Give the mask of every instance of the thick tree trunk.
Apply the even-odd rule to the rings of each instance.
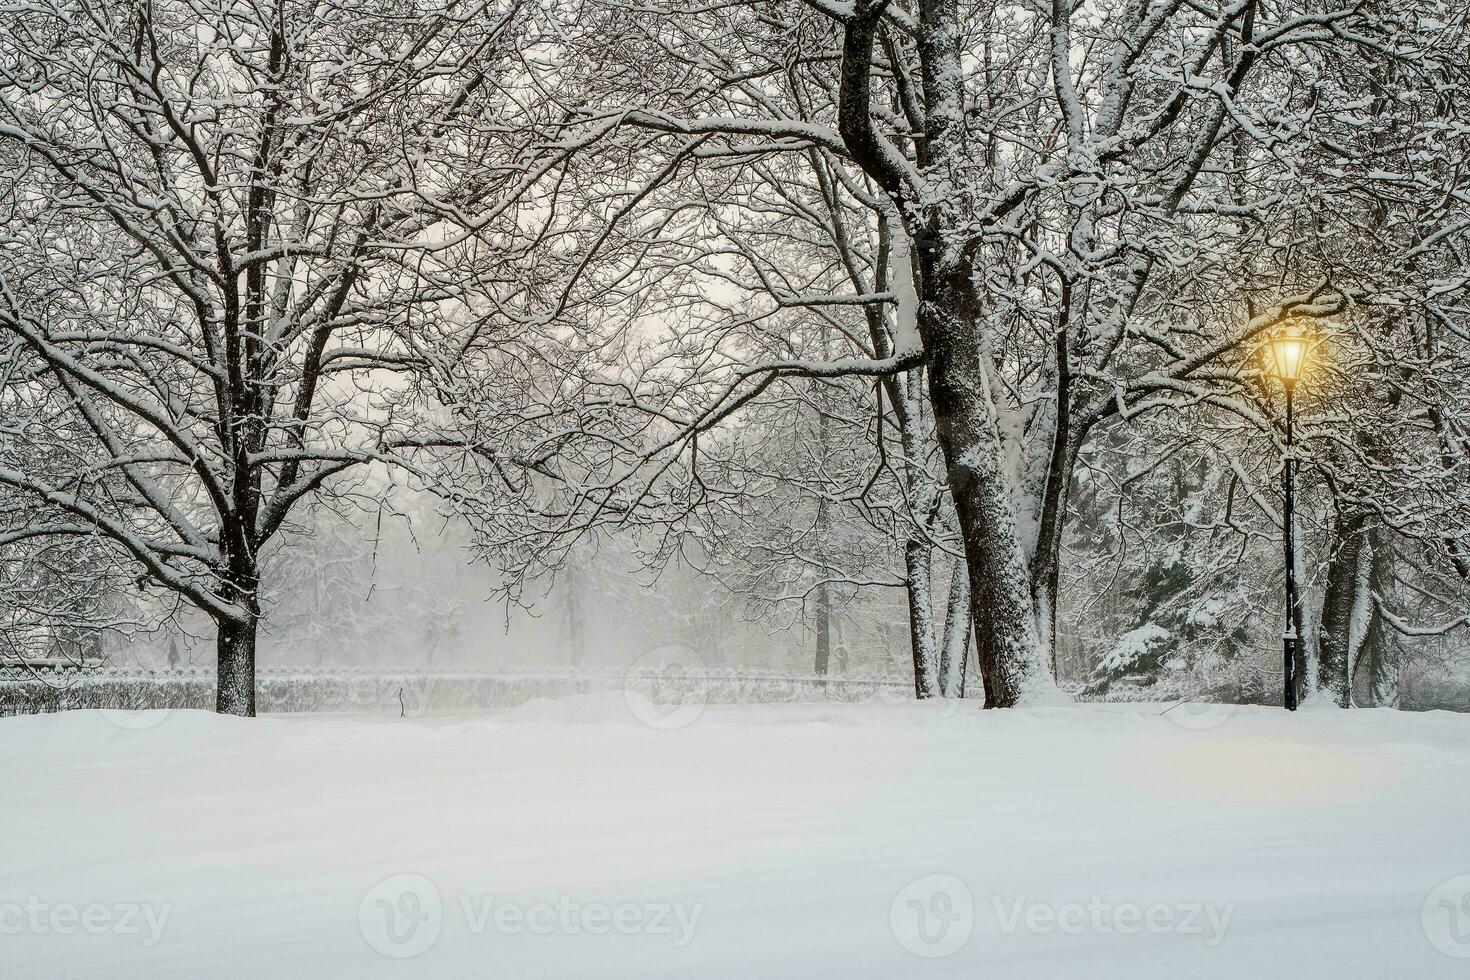
[[[233,569],[222,584],[221,593],[240,612],[235,617],[217,617],[217,685],[216,712],[252,718],[256,713],[256,643],[261,614],[259,595],[259,574],[252,558],[253,552],[243,549],[230,559]]]
[[[216,712],[253,718],[256,713],[255,677],[256,673],[256,640],[259,622],[258,612],[254,612],[244,620],[222,620],[217,623],[217,691]]]
[[[965,549],[971,589],[972,620],[988,707],[1006,707],[1026,701],[1058,699],[1057,687],[1048,668],[1032,579],[1030,540],[1023,540],[1017,502],[1020,493],[1001,429],[1002,414],[1015,401],[1000,380],[975,282],[986,274],[978,267],[974,215],[967,210],[970,156],[966,148],[963,42],[965,23],[962,8],[955,2],[920,3],[916,36],[922,109],[913,170],[875,130],[873,116],[874,45],[887,4],[856,0],[845,20],[838,88],[838,131],[849,154],[895,205],[915,246],[916,267],[915,325],[927,360],[931,402]],[[897,349],[909,348],[908,323],[898,317],[905,336]],[[1019,198],[1002,205],[998,215],[1020,205]],[[897,274],[907,271],[894,253]],[[1056,587],[1043,582],[1043,598]],[[905,291],[897,290],[902,314]],[[1045,614],[1054,615],[1054,598]]]
[[[1333,543],[1328,559],[1317,636],[1318,677],[1323,693],[1339,707],[1350,707],[1352,702],[1352,659],[1353,621],[1358,595],[1359,567],[1363,558],[1365,530],[1363,514],[1342,516],[1334,528]]]
[[[923,287],[919,326],[929,358],[931,402],[966,555],[979,666],[988,708],[1011,707],[1027,701],[1056,701],[1059,695],[1042,650],[1028,561],[1019,526],[1015,477],[1006,454],[999,413],[1004,393],[992,379],[997,369],[978,326],[969,268],[961,263],[941,271],[936,248],[922,252]]]
[[[1051,688],[1050,676],[1043,663],[1026,569],[1006,487],[995,464],[975,461],[975,454],[966,451],[950,469],[950,478],[965,534],[972,587],[972,611],[977,637],[978,660],[988,707],[1012,707]]]
[[[1038,631],[1030,578],[1019,532],[1012,480],[1008,474],[996,419],[986,410],[985,390],[972,383],[972,379],[984,380],[984,373],[955,369],[949,357],[935,356],[931,369],[931,385],[950,485],[967,554],[972,614],[981,676],[988,707],[1012,707],[1026,700],[1054,700],[1056,687],[1045,666]]]
[[[1377,609],[1374,593],[1387,588],[1386,576],[1391,574],[1388,558],[1382,548],[1382,532],[1365,513],[1354,513],[1341,518],[1334,530],[1334,546],[1329,557],[1317,636],[1317,656],[1320,685],[1325,695],[1342,708],[1353,706],[1355,685],[1374,706],[1396,697],[1398,658]]]
[[[1362,624],[1360,652],[1354,663],[1355,697],[1358,704],[1365,707],[1399,706],[1402,668],[1402,646],[1397,636],[1387,625],[1379,610],[1376,597],[1388,594],[1394,583],[1394,555],[1388,532],[1380,526],[1371,529],[1365,547],[1371,551],[1371,560],[1361,576],[1363,580],[1365,618]]]
[[[1364,707],[1398,707],[1400,702],[1402,663],[1402,651],[1398,643],[1383,633],[1380,618],[1374,628],[1381,634],[1366,650],[1358,660],[1355,679],[1356,703]]]

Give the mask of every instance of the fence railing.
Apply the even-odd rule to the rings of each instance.
[[[905,700],[911,697],[912,683],[896,676],[836,676],[796,675],[749,669],[702,669],[670,668],[596,671],[532,667],[488,671],[362,668],[272,667],[259,669],[256,684],[258,709],[263,712],[315,712],[392,713],[405,715],[515,707],[537,698],[557,698],[602,692],[631,690],[660,703],[773,703],[803,701],[859,702],[876,699]],[[34,669],[23,667],[0,667],[0,716],[89,708],[122,709],[211,709],[215,704],[215,672],[209,668],[154,670],[126,667]]]
[[[258,709],[263,712],[318,712],[422,714],[515,707],[536,699],[615,691],[636,692],[659,704],[740,703],[911,701],[912,680],[899,675],[813,675],[747,668],[660,667],[656,669],[596,670],[531,666],[478,670],[283,666],[261,668],[257,675]],[[215,672],[202,666],[156,671],[134,667],[0,666],[0,716],[90,708],[119,709],[213,709],[215,699]],[[1405,692],[1400,707],[1410,710],[1470,711],[1470,698],[1456,698],[1453,692]],[[1216,696],[1201,700],[1232,700]]]

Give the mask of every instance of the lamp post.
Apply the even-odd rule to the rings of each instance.
[[[1295,577],[1294,522],[1293,394],[1308,351],[1308,341],[1303,337],[1284,335],[1271,340],[1267,346],[1271,372],[1282,382],[1285,391],[1286,407],[1285,456],[1283,471],[1284,489],[1283,526],[1284,534],[1286,621],[1283,634],[1284,656],[1284,707],[1293,712],[1297,707],[1295,680],[1295,651],[1298,640],[1295,615],[1297,598]]]

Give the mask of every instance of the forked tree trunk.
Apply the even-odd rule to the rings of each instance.
[[[1382,634],[1364,652],[1358,660],[1355,679],[1356,703],[1364,707],[1398,707],[1400,703],[1402,668],[1402,647],[1379,626],[1375,627]]]
[[[998,412],[1006,402],[977,300],[975,256],[968,246],[972,235],[963,212],[965,99],[962,84],[961,38],[964,30],[960,8],[954,2],[921,4],[917,37],[925,120],[915,162],[927,189],[917,200],[905,171],[875,131],[872,116],[872,73],[875,41],[886,4],[858,0],[845,20],[838,98],[838,130],[849,153],[902,212],[917,260],[915,323],[927,361],[931,403],[965,549],[971,589],[972,618],[988,707],[1009,707],[1025,701],[1057,700],[1056,687],[1042,656],[1027,556],[1021,539],[1013,479],[1005,454]]]
[[[972,613],[976,633],[978,660],[988,707],[1013,707],[1054,686],[1043,662],[1025,564],[1005,485],[993,463],[976,462],[974,453],[965,453],[969,459],[950,466],[950,478],[967,544],[967,561],[972,583]]]
[[[975,341],[973,331],[963,333],[950,324],[937,323],[925,331],[930,360],[931,393],[950,486],[966,550],[971,593],[972,619],[987,707],[1010,707],[1028,701],[1056,699],[1055,683],[1045,665],[1038,630],[1030,576],[1018,526],[1015,493],[993,404],[988,356]]]
[[[1385,576],[1391,573],[1386,555],[1380,553],[1381,533],[1367,514],[1355,513],[1343,517],[1334,528],[1334,546],[1329,556],[1317,638],[1318,677],[1324,693],[1337,705],[1345,708],[1354,705],[1354,687],[1361,682],[1372,704],[1381,704],[1383,696],[1391,700],[1396,693],[1397,663],[1373,594],[1386,587]]]

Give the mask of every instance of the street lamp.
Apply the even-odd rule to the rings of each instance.
[[[1284,651],[1284,705],[1287,710],[1297,710],[1295,682],[1295,647],[1298,639],[1295,626],[1295,612],[1297,599],[1295,578],[1293,481],[1294,473],[1293,444],[1293,394],[1309,350],[1309,341],[1303,337],[1286,334],[1270,340],[1266,347],[1269,371],[1283,384],[1286,398],[1286,435],[1285,439],[1283,524],[1284,528],[1286,621],[1283,635]]]

